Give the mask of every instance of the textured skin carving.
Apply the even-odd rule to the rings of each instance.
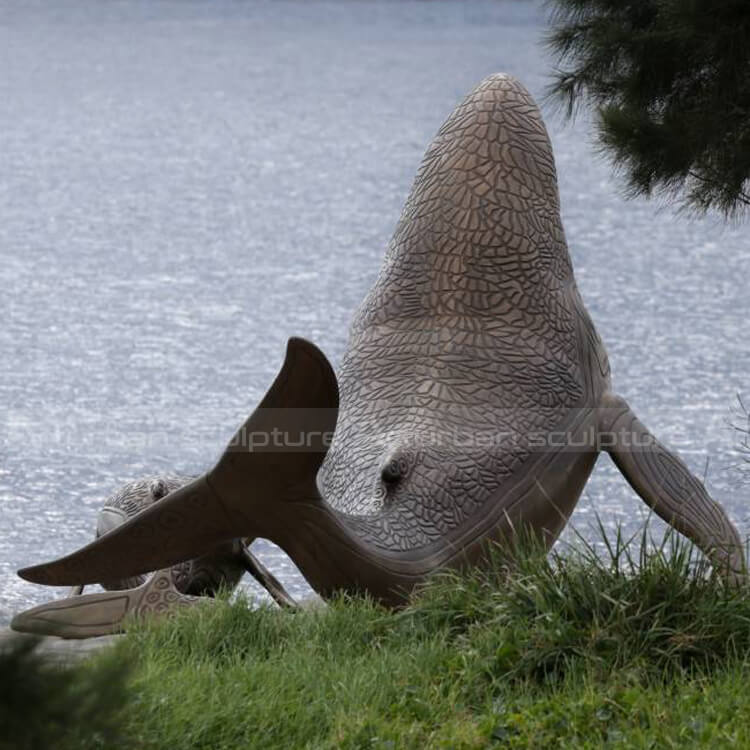
[[[234,590],[246,571],[260,582],[278,603],[284,606],[296,606],[294,601],[275,578],[267,571],[247,548],[250,540],[231,539],[222,542],[205,554],[173,565],[170,572],[173,585],[177,592],[191,596],[215,596],[221,589]],[[194,477],[164,476],[146,478],[130,482],[120,487],[105,503],[98,517],[96,537],[100,537],[195,479]],[[100,584],[107,590],[124,590],[138,587],[145,582],[146,576],[140,575],[130,578]],[[84,586],[78,586],[75,594],[81,594]],[[177,514],[177,519],[182,520],[183,515]]]
[[[336,509],[358,516],[376,514],[379,519],[351,521],[358,532],[378,547],[405,551],[440,539],[483,508],[526,463],[532,451],[528,437],[559,426],[574,409],[593,404],[608,382],[605,375],[594,389],[585,379],[579,351],[595,333],[577,292],[560,219],[555,167],[546,130],[537,107],[525,89],[507,76],[493,76],[476,88],[446,121],[425,156],[385,258],[379,279],[360,307],[352,327],[349,346],[339,374],[341,406],[335,439],[322,469],[321,484],[325,496]],[[421,458],[409,477],[397,482],[383,482],[380,474],[388,461],[416,454]]]
[[[190,606],[194,601],[194,597],[182,596],[173,570],[166,573],[160,572],[156,574],[151,584],[143,594],[137,606],[137,614],[144,615],[164,614],[178,606],[183,607]]]
[[[179,563],[172,567],[172,579],[178,592],[198,596],[215,596],[220,588],[234,589],[246,571],[244,560],[237,553],[235,540],[228,540],[207,554]],[[165,476],[161,477],[150,477],[130,482],[120,487],[105,503],[98,516],[96,534],[98,538],[194,479],[194,477]],[[101,582],[102,587],[108,590],[124,590],[140,586],[147,578],[143,575],[119,580]]]
[[[607,354],[577,290],[561,224],[554,159],[540,112],[523,86],[512,78],[494,74],[481,83],[453,112],[427,150],[376,282],[355,317],[338,381],[324,355],[308,342],[291,338],[282,370],[264,398],[212,470],[96,542],[62,559],[19,572],[30,581],[57,585],[85,582],[105,572],[124,576],[171,564],[204,553],[220,540],[240,536],[265,536],[283,547],[322,596],[341,590],[364,590],[387,603],[400,604],[416,584],[438,568],[481,562],[488,542],[502,542],[525,526],[551,545],[570,516],[601,449],[607,450],[643,500],[700,546],[731,576],[744,574],[745,563],[739,538],[729,519],[685,466],[652,436],[622,399],[612,393]],[[322,438],[308,451],[278,445],[254,451],[243,437],[274,432],[323,436],[335,428],[335,437],[327,453]]]
[[[105,502],[97,517],[96,538],[100,537],[173,491],[183,486],[191,478],[167,476],[168,477],[150,477],[126,483],[117,489]],[[146,575],[140,575],[135,577],[112,581],[101,581],[101,586],[107,590],[122,590],[138,587],[146,581]],[[179,591],[186,593],[189,585],[188,577],[192,561],[186,561],[174,566],[173,575],[175,585]]]
[[[678,531],[694,540],[720,565],[728,568],[727,573],[734,578],[744,567],[744,558],[737,533],[721,506],[710,498],[703,484],[690,472],[682,461],[659,442],[640,421],[623,399],[612,394],[606,394],[602,401],[601,429],[613,435],[635,436],[638,440],[628,448],[616,446],[609,451],[615,463],[634,489],[655,512]]]

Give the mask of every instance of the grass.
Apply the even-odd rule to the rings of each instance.
[[[139,625],[110,653],[91,661],[82,672],[96,674],[102,662],[129,666],[120,740],[106,746],[136,748],[331,748],[636,747],[750,747],[750,663],[750,591],[722,585],[687,544],[671,540],[660,546],[634,544],[618,535],[603,556],[586,544],[549,557],[530,547],[517,551],[518,561],[510,571],[498,554],[486,569],[465,575],[444,574],[431,581],[404,610],[392,613],[363,598],[340,598],[327,607],[294,613],[227,600],[179,614],[170,620]]]

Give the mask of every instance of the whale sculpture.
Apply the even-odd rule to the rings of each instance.
[[[730,579],[745,575],[743,547],[730,519],[676,455],[659,443],[612,388],[607,355],[577,289],[561,223],[554,157],[540,112],[526,89],[510,76],[494,75],[481,82],[455,109],[429,146],[389,246],[380,275],[355,316],[338,378],[320,350],[302,339],[290,339],[282,369],[266,395],[213,468],[87,546],[61,559],[18,571],[26,580],[49,585],[72,585],[131,576],[199,556],[227,539],[264,536],[283,548],[322,597],[340,590],[367,592],[388,605],[399,605],[414,587],[439,568],[481,563],[488,545],[506,543],[524,527],[551,546],[568,519],[601,450],[606,451],[641,498],[668,523],[694,541]]]
[[[294,602],[281,585],[247,548],[253,540],[245,539],[232,539],[224,542],[199,557],[181,562],[173,567],[172,576],[176,589],[181,593],[191,596],[206,596],[213,597],[222,589],[234,590],[245,572],[250,573],[269,593],[276,602],[284,606],[294,606]],[[196,477],[172,476],[158,476],[129,482],[119,488],[106,500],[97,517],[96,539],[102,536],[189,482]],[[146,581],[146,575],[141,575],[114,581],[101,581],[101,586],[107,590],[123,590],[140,586]],[[84,586],[79,584],[72,593],[77,596],[82,593]]]
[[[117,580],[98,581],[102,588],[115,594],[83,594],[85,586],[80,584],[73,587],[69,597],[40,605],[15,615],[11,623],[12,630],[40,635],[51,635],[69,638],[88,638],[116,633],[123,629],[123,620],[127,615],[161,614],[198,603],[201,597],[214,597],[222,590],[233,591],[246,571],[250,573],[280,606],[294,608],[296,604],[276,578],[263,566],[248,548],[252,540],[238,538],[222,542],[204,554],[159,571],[152,577],[142,574]],[[119,487],[105,502],[97,515],[96,539],[102,536],[195,478],[180,476],[160,476],[131,481]]]

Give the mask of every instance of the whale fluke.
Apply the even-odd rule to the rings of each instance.
[[[222,541],[234,538],[263,536],[264,522],[278,496],[294,492],[298,477],[315,478],[335,427],[338,399],[336,377],[326,358],[314,345],[300,338],[290,338],[281,370],[259,406],[238,431],[216,465],[206,474],[181,487],[76,552],[53,561],[19,570],[18,575],[33,583],[61,586],[72,586],[129,577],[169,566],[205,554]]]

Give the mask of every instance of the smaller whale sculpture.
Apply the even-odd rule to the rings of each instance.
[[[511,550],[519,530],[530,531],[549,548],[565,526],[601,451],[607,453],[640,498],[669,524],[695,542],[729,580],[745,579],[746,563],[740,536],[725,512],[683,462],[657,439],[614,388],[607,353],[578,291],[562,225],[554,157],[540,111],[519,81],[501,74],[486,78],[456,107],[427,149],[377,279],[355,316],[338,376],[320,349],[300,338],[290,338],[281,371],[262,400],[209,472],[173,491],[82,549],[64,557],[18,571],[25,580],[48,585],[70,585],[128,577],[210,553],[220,543],[240,537],[266,537],[283,548],[323,598],[340,591],[365,592],[387,605],[402,605],[414,589],[437,570],[482,564],[491,545]]]
[[[221,590],[234,590],[245,572],[250,573],[268,592],[279,605],[292,608],[297,605],[279,582],[248,549],[250,539],[232,539],[220,543],[206,553],[158,571],[151,576],[144,574],[99,582],[105,593],[84,594],[84,584],[72,587],[68,598],[43,604],[18,614],[12,620],[11,626],[15,631],[68,638],[87,638],[123,631],[126,618],[150,614],[159,614],[198,603],[202,598],[213,597]],[[124,484],[109,497],[98,513],[95,535],[98,539],[191,481],[195,477],[166,476],[145,478]]]

